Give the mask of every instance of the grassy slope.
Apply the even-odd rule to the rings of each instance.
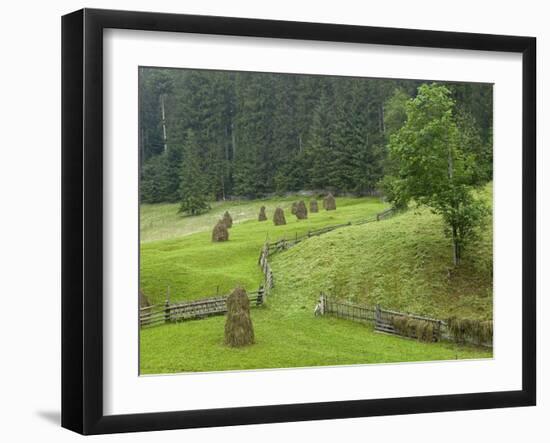
[[[453,312],[480,318],[488,317],[491,310],[491,236],[490,223],[480,242],[469,252],[463,266],[447,282],[447,268],[450,262],[450,245],[443,235],[439,218],[425,211],[415,214],[411,212],[383,222],[347,228],[308,240],[295,248],[274,257],[272,262],[277,281],[277,285],[266,305],[252,310],[256,336],[256,345],[242,349],[229,349],[223,345],[223,316],[147,329],[141,332],[141,372],[145,374],[196,371],[200,371],[436,360],[491,357],[491,351],[448,343],[427,344],[373,332],[372,326],[329,317],[317,318],[311,314],[320,289],[349,299],[381,303],[385,306],[437,315]],[[222,245],[209,244],[209,232],[167,241],[142,244],[142,284],[146,282],[151,285],[149,292],[154,293],[152,276],[159,271],[166,271],[166,277],[177,275],[179,267],[187,272],[187,277],[172,279],[172,285],[179,284],[183,296],[188,297],[195,286],[205,294],[211,293],[209,283],[200,278],[248,279],[253,288],[261,278],[255,261],[267,229],[271,238],[369,215],[380,210],[382,206],[374,200],[349,199],[345,201],[339,200],[337,212],[315,214],[306,222],[297,222],[288,213],[286,227],[274,227],[271,223],[245,222],[233,227],[231,241]],[[210,265],[222,268],[201,270],[207,257],[214,257]],[[252,202],[245,205],[253,214],[260,203]],[[236,252],[241,255],[229,264],[229,260]],[[163,297],[161,285],[156,302]],[[156,268],[155,260],[163,262]]]
[[[230,241],[222,243],[211,243],[211,230],[213,223],[227,208],[226,203],[217,209],[217,215],[206,214],[196,217],[167,216],[167,220],[159,231],[149,227],[149,220],[157,218],[151,205],[146,206],[143,210],[141,219],[142,233],[141,256],[141,286],[145,293],[154,304],[164,302],[167,290],[170,286],[171,301],[202,298],[216,294],[216,292],[225,293],[239,284],[250,290],[257,288],[262,280],[262,276],[257,264],[260,248],[267,238],[274,240],[287,236],[287,238],[324,226],[356,220],[370,216],[386,208],[377,198],[340,198],[336,211],[323,211],[312,215],[306,220],[297,220],[290,212],[292,199],[233,203],[229,209],[234,219],[241,220],[230,229]],[[274,226],[271,220],[273,210],[278,204],[285,208],[287,226]],[[261,223],[255,220],[261,204],[266,206],[269,220]],[[161,218],[170,206],[174,212],[177,208],[173,205],[157,205]],[[162,233],[166,240],[146,241]],[[248,220],[242,219],[246,215]]]
[[[387,308],[427,315],[445,319],[453,315],[478,319],[492,319],[492,221],[489,220],[478,240],[467,249],[463,262],[458,268],[453,269],[451,258],[451,242],[444,236],[441,219],[426,209],[407,212],[382,222],[340,229],[319,237],[309,239],[298,247],[274,257],[272,264],[275,275],[284,281],[286,292],[296,294],[301,299],[307,297],[310,306],[322,291],[345,300],[373,305],[378,303]],[[491,188],[487,187],[482,194],[490,202],[492,198]]]

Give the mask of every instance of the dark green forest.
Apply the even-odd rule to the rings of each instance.
[[[176,202],[200,196],[201,202],[191,205],[198,210],[203,202],[233,198],[254,198],[273,193],[284,193],[302,190],[320,190],[343,194],[366,195],[378,191],[385,175],[390,176],[397,168],[388,154],[389,138],[407,122],[406,103],[417,94],[422,81],[260,73],[191,70],[141,67],[139,73],[139,134],[141,203]],[[467,83],[438,83],[447,86],[453,103],[453,117],[459,131],[462,146],[476,161],[476,182],[482,183],[492,179],[492,85]]]

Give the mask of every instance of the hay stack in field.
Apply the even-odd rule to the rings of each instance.
[[[232,347],[239,347],[249,345],[254,343],[254,334],[252,322],[250,316],[250,303],[246,292],[243,288],[238,287],[231,293],[227,299],[227,313],[225,325],[225,344]]]
[[[296,215],[297,205],[298,207],[298,202],[293,202],[292,204],[291,211],[292,215]]]
[[[286,220],[284,214],[283,208],[277,207],[274,213],[273,220],[273,221],[276,226],[281,225],[286,225]]]
[[[265,211],[265,206],[262,206],[260,209],[259,215],[258,217],[258,221],[266,221],[267,219]]]
[[[228,211],[226,211],[223,216],[223,221],[225,224],[227,228],[231,228],[233,223],[232,220],[232,218]]]
[[[218,221],[218,222],[215,226],[212,233],[212,241],[214,242],[218,242],[227,241],[229,238],[229,232],[227,226],[224,221],[223,219]]]
[[[319,211],[317,199],[316,201],[315,199],[310,201],[310,212],[313,213],[318,213]]]
[[[139,293],[139,298],[140,308],[145,308],[150,306],[151,305],[148,299],[142,290],[140,288]]]
[[[297,204],[295,215],[296,215],[297,219],[307,219],[308,212],[305,204],[304,201],[299,201]]]
[[[336,208],[336,204],[334,196],[330,193],[324,198],[323,202],[323,206],[327,211],[330,210],[335,210]]]

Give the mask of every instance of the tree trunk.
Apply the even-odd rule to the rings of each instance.
[[[455,227],[453,227],[452,230],[452,234],[453,254],[453,261],[455,266],[458,266],[460,263],[460,258],[461,253],[460,248],[457,237],[458,237],[457,231]]]
[[[163,134],[164,152],[168,151],[167,150],[167,133],[166,129],[165,108],[165,95],[163,94],[162,93],[160,97],[161,101],[161,110],[162,122]]]

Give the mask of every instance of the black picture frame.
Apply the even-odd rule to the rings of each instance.
[[[536,404],[536,38],[525,37],[386,28],[158,13],[83,9],[64,16],[62,20],[62,426],[82,434],[95,434],[326,419],[526,406]],[[103,146],[103,31],[108,28],[307,40],[506,52],[522,54],[523,77],[522,118],[523,197],[522,218],[522,390],[493,392],[299,404],[290,404],[106,416],[103,412],[103,302],[102,298],[103,270]]]

